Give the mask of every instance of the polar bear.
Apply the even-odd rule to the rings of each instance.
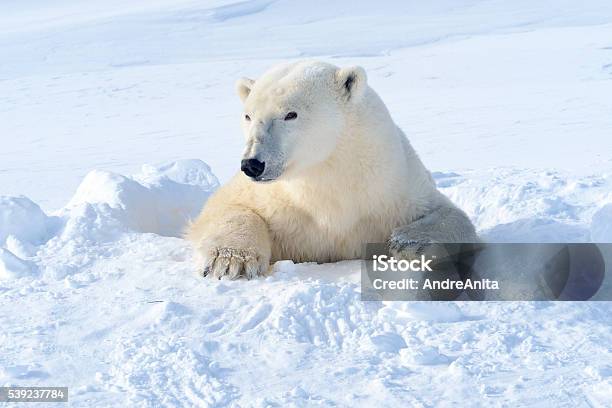
[[[202,275],[233,279],[243,276],[250,278],[267,273],[271,261],[288,259],[298,262],[329,262],[360,258],[364,243],[388,242],[392,252],[398,256],[409,256],[428,244],[438,242],[476,242],[478,237],[468,217],[437,189],[432,178],[403,133],[395,124],[382,100],[368,85],[365,70],[358,66],[341,68],[325,62],[302,61],[273,67],[256,80],[244,78],[237,82],[237,91],[244,105],[242,124],[246,142],[239,172],[207,201],[200,216],[188,227],[187,236],[195,250],[199,270]]]

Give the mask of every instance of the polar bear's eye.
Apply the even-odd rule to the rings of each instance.
[[[292,111],[293,112],[289,112],[285,117],[284,120],[293,120],[297,118],[297,113]]]
[[[247,121],[251,121],[251,119],[249,115],[247,114],[245,114],[244,119]]]

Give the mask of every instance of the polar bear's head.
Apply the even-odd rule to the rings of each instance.
[[[257,80],[242,78],[237,83],[237,91],[244,104],[242,124],[246,139],[246,145],[241,164],[242,171],[253,180],[262,182],[275,180],[282,176],[299,174],[309,168],[325,161],[333,153],[346,122],[346,111],[360,101],[367,87],[365,71],[359,67],[339,68],[330,64],[319,62],[298,62],[275,67],[265,73]]]

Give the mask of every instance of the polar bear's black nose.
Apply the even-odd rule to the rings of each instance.
[[[261,175],[264,171],[265,167],[265,163],[260,161],[256,159],[241,160],[241,169],[248,177],[255,178]]]

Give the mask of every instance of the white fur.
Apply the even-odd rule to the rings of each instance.
[[[360,67],[340,68],[321,62],[301,62],[274,67],[256,81],[245,79],[238,81],[237,88],[250,120],[243,118],[243,127],[246,138],[245,159],[256,157],[267,164],[261,182],[256,182],[240,173],[213,195],[187,233],[198,254],[199,267],[217,277],[226,276],[234,278],[245,273],[249,277],[266,272],[270,261],[281,260],[327,262],[358,258],[366,242],[387,242],[392,237],[399,243],[413,239],[427,241],[427,231],[412,231],[413,221],[429,215],[432,219],[442,207],[458,220],[452,231],[436,231],[436,239],[475,239],[475,234],[468,218],[437,190],[430,175],[376,93],[368,86],[365,72]],[[297,112],[297,119],[285,122],[284,117],[290,111]],[[439,220],[440,228],[444,229],[444,220]]]

